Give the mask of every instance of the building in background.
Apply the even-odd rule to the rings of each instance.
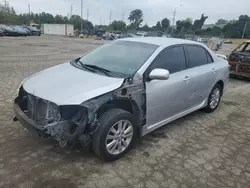
[[[43,34],[59,35],[70,36],[74,35],[74,26],[71,24],[42,24],[41,29]]]

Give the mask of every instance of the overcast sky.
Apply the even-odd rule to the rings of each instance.
[[[90,11],[89,20],[95,24],[99,24],[101,19],[102,24],[109,24],[110,11],[112,11],[112,20],[121,20],[123,16],[122,12],[124,12],[124,20],[128,23],[127,19],[131,10],[133,10],[137,8],[143,10],[144,20],[143,24],[146,23],[151,26],[156,24],[157,21],[165,17],[171,20],[172,25],[173,13],[176,7],[176,20],[184,19],[188,17],[192,18],[194,20],[200,17],[203,12],[208,18],[205,24],[215,23],[220,17],[228,20],[237,19],[240,14],[250,14],[250,0],[83,0],[83,18],[86,19],[87,15],[87,9]],[[70,11],[71,3],[73,6],[73,14],[77,14],[80,15],[80,4],[81,0],[8,0],[10,5],[14,7],[17,13],[28,13],[28,4],[30,4],[32,12],[36,13],[45,11],[54,15],[59,14],[66,16]],[[0,0],[1,4],[4,0]]]

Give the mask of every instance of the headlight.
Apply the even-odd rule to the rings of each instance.
[[[50,123],[55,122],[59,122],[61,118],[61,114],[59,110],[59,108],[56,104],[49,102],[48,103],[46,117],[46,118]]]

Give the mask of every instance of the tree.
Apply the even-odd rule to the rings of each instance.
[[[114,29],[112,30],[116,30],[123,31],[126,27],[126,23],[123,21],[116,21],[116,20],[112,22],[110,26]]]
[[[221,28],[217,26],[214,26],[211,30],[212,37],[213,36],[220,36],[221,34]]]
[[[184,20],[178,20],[176,23],[176,30],[177,34],[180,33],[193,33],[192,28],[193,28],[192,21],[192,20],[188,18]]]
[[[166,31],[170,25],[170,23],[169,19],[165,18],[161,21],[161,25],[162,29]]]
[[[162,26],[161,27],[161,22],[159,20],[156,25],[156,28],[159,30],[161,30]]]
[[[194,23],[194,25],[193,26],[195,31],[197,31],[201,30],[203,25],[204,25],[205,21],[208,17],[206,15],[205,17],[203,13],[201,17],[199,20],[195,20]]]
[[[131,11],[129,16],[128,18],[130,21],[132,26],[135,26],[133,27],[137,29],[138,27],[139,29],[139,27],[143,21],[143,15],[142,10],[138,9],[134,9],[136,10]]]
[[[239,21],[242,22],[246,22],[250,21],[250,17],[247,15],[243,15],[239,16]]]
[[[216,23],[216,25],[223,25],[228,23],[228,21],[224,19],[219,19]]]
[[[145,25],[141,27],[141,30],[145,31],[149,31],[150,29],[150,28],[147,24],[147,22]]]

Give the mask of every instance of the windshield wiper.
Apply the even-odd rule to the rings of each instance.
[[[104,68],[94,65],[87,64],[83,64],[81,63],[84,68],[89,68],[93,70],[98,70],[98,71],[103,73],[108,76],[110,76],[110,74],[108,73],[112,72]]]
[[[75,63],[79,63],[81,67],[88,70],[92,72],[94,72],[94,70],[93,69],[89,67],[84,64],[80,61],[80,60]]]

